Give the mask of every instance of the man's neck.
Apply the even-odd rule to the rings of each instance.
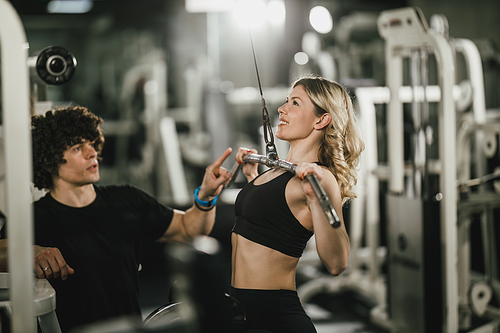
[[[55,186],[50,192],[51,196],[57,201],[65,205],[72,207],[84,207],[90,205],[94,201],[96,197],[96,193],[93,184],[86,184],[88,185],[68,187],[70,186]]]

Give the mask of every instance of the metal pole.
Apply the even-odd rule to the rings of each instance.
[[[32,224],[33,218],[31,202],[30,183],[32,170],[31,143],[29,129],[29,76],[27,62],[28,45],[23,27],[19,17],[9,2],[4,0],[0,0],[0,29],[1,55],[3,127],[4,133],[6,181],[6,209],[9,243],[8,264],[10,275],[10,296],[12,308],[12,332],[27,333],[36,331],[36,324],[34,316],[33,296],[33,269],[32,265],[33,257],[33,229]]]

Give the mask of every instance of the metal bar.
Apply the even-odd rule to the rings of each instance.
[[[389,191],[394,194],[403,194],[404,190],[404,131],[403,106],[401,102],[397,91],[403,84],[403,62],[401,57],[392,50],[392,46],[386,42],[386,66],[387,86],[391,92],[387,110],[387,122],[388,162],[391,172],[389,183]]]
[[[169,177],[170,188],[174,202],[178,205],[186,205],[192,201],[187,185],[185,173],[183,167],[179,141],[174,119],[170,117],[165,117],[160,120],[159,126],[161,142]]]
[[[310,184],[329,222],[332,227],[336,228],[340,227],[340,220],[333,206],[326,193],[322,187],[318,179],[314,174],[306,175],[306,179]],[[278,168],[295,174],[295,172],[297,165],[283,160],[277,159],[271,159],[266,157],[266,156],[254,154],[247,154],[244,159],[245,162],[264,164],[270,168]]]
[[[442,98],[439,111],[439,154],[442,165],[440,180],[440,189],[443,196],[441,204],[441,230],[442,244],[446,244],[443,255],[444,268],[443,273],[443,283],[446,289],[445,302],[446,308],[442,310],[447,322],[443,331],[451,333],[459,332],[458,285],[458,278],[457,263],[458,259],[457,228],[457,198],[456,181],[457,177],[456,166],[456,114],[452,91],[454,85],[455,75],[454,60],[450,45],[443,37],[430,35],[430,44],[434,47],[440,75],[439,82]]]
[[[351,245],[351,253],[357,248],[359,248],[362,241],[362,236],[359,231],[356,236],[354,226],[359,225],[358,228],[363,228],[364,222],[366,218],[366,247],[370,249],[369,254],[369,258],[366,263],[371,281],[376,281],[381,275],[381,266],[377,257],[377,253],[380,248],[380,236],[381,232],[380,223],[379,179],[374,173],[378,168],[377,126],[376,111],[375,103],[386,103],[390,97],[390,92],[388,88],[368,87],[356,89],[355,93],[359,108],[361,132],[365,143],[365,149],[361,155],[361,162],[365,171],[361,173],[356,186],[356,191],[358,194],[358,198],[352,202],[350,225]],[[357,205],[365,208],[365,212],[356,212]],[[358,267],[354,264],[351,259],[351,266]]]
[[[412,139],[411,150],[412,173],[411,182],[412,189],[411,194],[416,197],[420,197],[422,193],[421,171],[419,163],[420,163],[419,155],[421,152],[422,147],[419,146],[419,134],[422,126],[422,104],[413,98],[411,110],[412,120],[413,126],[411,136]],[[420,66],[421,68],[420,55],[420,49],[411,49],[410,66],[411,88],[420,87],[422,80]]]
[[[228,184],[225,185],[225,188],[228,188],[232,186],[235,182],[239,172],[242,168],[243,164],[241,164],[235,163],[231,169],[231,178]]]

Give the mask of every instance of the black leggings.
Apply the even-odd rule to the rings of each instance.
[[[270,290],[240,289],[232,287],[232,296],[239,301],[246,313],[246,319],[244,329],[245,331],[252,330],[263,330],[275,333],[315,333],[317,332],[310,318],[308,317],[301,304],[296,291],[290,290]]]

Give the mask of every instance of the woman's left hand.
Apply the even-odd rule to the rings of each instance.
[[[317,177],[319,182],[321,183],[323,176],[323,169],[318,165],[314,163],[298,162],[296,170],[296,174],[299,180],[301,180],[303,190],[308,199],[316,199],[313,189],[309,183],[306,178],[307,176],[313,174]]]

